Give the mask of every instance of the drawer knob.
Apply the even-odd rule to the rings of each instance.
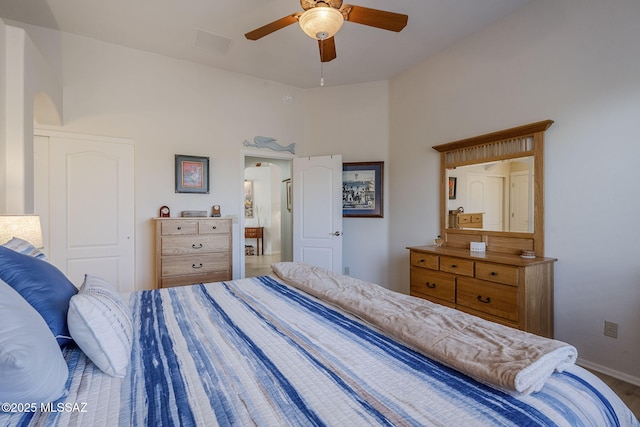
[[[192,248],[195,249],[199,249],[203,248],[203,246],[201,242],[198,246],[196,246],[195,242],[193,245],[192,243]]]
[[[420,263],[424,263],[426,261],[424,259],[420,259],[419,261]]]
[[[493,270],[490,274],[492,275],[490,276],[497,276],[498,273],[494,271]]]
[[[484,298],[480,295],[478,295],[477,300],[483,303],[487,303],[487,304],[491,302],[491,298],[489,297]]]
[[[192,268],[195,269],[199,269],[203,267],[203,264],[202,263],[198,264],[200,265],[192,264]]]
[[[178,225],[177,230],[181,230],[182,228],[183,227],[179,226]]]
[[[425,285],[427,288],[434,289],[436,288],[436,284],[435,283],[425,282]]]
[[[216,226],[212,226],[212,230],[213,228],[214,230],[218,227]]]
[[[457,265],[453,264],[452,263],[451,268],[457,268]]]

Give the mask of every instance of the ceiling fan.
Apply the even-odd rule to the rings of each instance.
[[[391,31],[399,32],[407,25],[408,17],[407,15],[347,4],[343,5],[341,0],[299,0],[304,12],[296,12],[247,33],[245,37],[250,40],[257,40],[278,30],[297,22],[305,33],[310,37],[318,40],[321,62],[328,62],[336,58],[336,53],[334,36],[341,27],[344,21],[352,22]]]

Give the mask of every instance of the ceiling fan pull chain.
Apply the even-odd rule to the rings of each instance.
[[[320,85],[322,88],[324,85],[323,66],[323,61],[321,61],[320,64],[321,64],[321,68]],[[320,46],[320,50],[321,58],[323,57],[324,53],[324,44],[321,40]]]

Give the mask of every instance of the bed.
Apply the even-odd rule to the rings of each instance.
[[[0,426],[201,426],[224,425],[293,426],[310,425],[369,426],[373,425],[494,426],[639,426],[636,418],[613,391],[591,373],[575,365],[575,349],[567,344],[512,331],[454,310],[304,264],[277,263],[273,275],[229,281],[131,293],[123,297],[132,317],[131,350],[121,378],[104,373],[78,346],[64,345],[62,353],[69,370],[64,396],[44,407],[38,405],[0,412]],[[488,343],[477,346],[465,330],[479,329]],[[526,366],[519,365],[529,337],[533,342]],[[487,352],[492,352],[490,369],[479,368]],[[527,372],[532,364],[539,372]],[[404,326],[405,316],[414,317]],[[556,355],[555,360],[546,360],[549,354]],[[427,348],[418,348],[427,341]]]

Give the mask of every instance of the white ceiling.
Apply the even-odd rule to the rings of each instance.
[[[245,40],[244,33],[302,9],[299,0],[0,0],[0,15],[3,19],[56,29],[129,47],[153,52],[304,88],[319,86],[321,68],[317,42],[304,34],[296,23],[256,41]],[[347,22],[336,36],[337,59],[323,65],[325,85],[330,86],[388,79],[496,20],[511,13],[530,0],[353,0],[351,4],[409,15],[408,26],[400,34]],[[208,33],[201,33],[197,47],[198,29]]]

